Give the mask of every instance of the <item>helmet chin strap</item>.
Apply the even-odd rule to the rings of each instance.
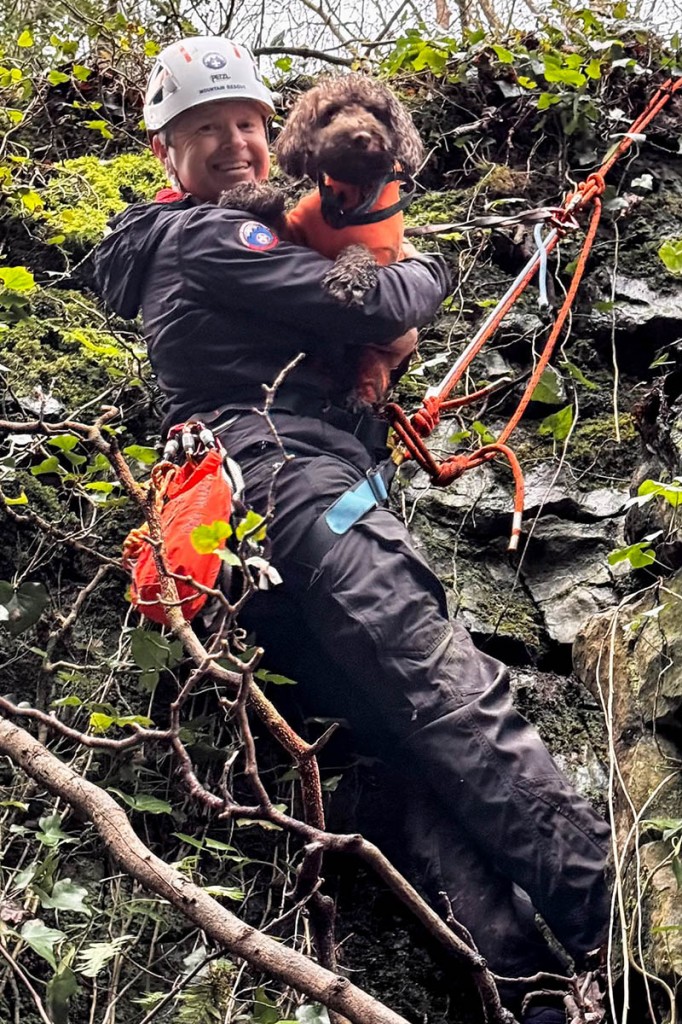
[[[169,155],[166,155],[164,162],[164,168],[170,183],[172,187],[181,192],[186,192],[178,177]]]

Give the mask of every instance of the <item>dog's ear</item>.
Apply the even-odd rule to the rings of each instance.
[[[289,113],[283,128],[274,144],[274,152],[280,167],[290,176],[299,177],[307,174],[313,177],[317,175],[317,168],[313,166],[311,146],[311,142],[314,138],[318,112],[319,89],[314,87],[307,92],[301,95]]]
[[[419,169],[424,158],[424,147],[410,115],[400,102],[391,94],[388,99],[388,111],[396,144],[395,156],[403,171],[411,176]]]

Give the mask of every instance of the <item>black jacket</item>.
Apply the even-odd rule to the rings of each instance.
[[[450,277],[440,256],[424,255],[379,270],[379,281],[360,307],[344,307],[327,295],[321,284],[331,262],[309,249],[283,241],[242,213],[186,199],[172,204],[152,203],[132,206],[112,220],[112,230],[95,250],[95,285],[106,302],[121,316],[131,320],[141,309],[151,364],[166,400],[165,426],[225,405],[262,403],[262,383],[270,383],[300,351],[307,356],[286,379],[285,387],[322,399],[351,389],[353,381],[342,377],[349,346],[386,345],[410,328],[427,323],[449,291]]]

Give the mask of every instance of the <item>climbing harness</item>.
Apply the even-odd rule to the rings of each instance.
[[[318,177],[318,187],[321,199],[321,213],[326,223],[332,228],[341,229],[351,226],[360,226],[378,223],[387,219],[406,209],[414,199],[416,192],[416,186],[412,177],[396,168],[389,172],[376,183],[369,194],[357,206],[350,208],[344,206],[343,192],[339,192],[329,184],[327,175],[320,173]],[[400,181],[400,190],[405,187],[398,201],[385,208],[374,210],[373,209],[385,187],[393,181]]]
[[[172,428],[164,451],[164,459],[152,468],[148,499],[160,525],[160,543],[151,538],[148,524],[130,531],[123,545],[123,562],[132,571],[131,602],[145,617],[163,625],[169,625],[162,595],[163,584],[158,562],[162,557],[169,573],[175,581],[183,617],[189,621],[202,609],[218,579],[223,563],[218,553],[201,554],[193,545],[191,535],[194,528],[220,520],[229,521],[234,504],[244,487],[239,469],[210,431],[201,422],[193,421]],[[224,539],[217,548],[224,547]]]
[[[409,418],[396,403],[387,404],[386,413],[399,442],[394,455],[397,462],[405,458],[413,458],[437,486],[446,486],[469,469],[482,465],[501,455],[509,462],[515,481],[514,510],[509,551],[518,547],[524,503],[524,478],[518,459],[506,442],[520,420],[551,357],[573,304],[596,234],[602,211],[601,196],[605,188],[605,176],[682,85],[682,77],[668,80],[658,89],[645,109],[634,122],[596,172],[589,175],[549,218],[552,228],[543,240],[541,217],[535,232],[536,250],[465,349],[439,384],[428,388],[421,407]],[[472,452],[452,455],[440,462],[428,449],[424,441],[439,422],[441,413],[473,402],[489,393],[489,387],[459,398],[448,400],[448,396],[461,379],[475,357],[497,329],[505,316],[536,274],[540,274],[541,298],[546,302],[546,291],[541,291],[546,278],[546,259],[567,232],[578,227],[574,214],[591,203],[593,207],[585,237],[570,284],[539,359],[530,377],[516,410],[495,441]]]

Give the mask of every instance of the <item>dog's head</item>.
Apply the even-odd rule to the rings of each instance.
[[[376,181],[398,164],[408,175],[416,172],[423,158],[423,146],[409,115],[390,89],[371,77],[359,74],[324,78],[296,102],[275,145],[275,153],[282,168],[292,176],[307,175],[315,180],[321,171],[338,181],[361,185]]]

